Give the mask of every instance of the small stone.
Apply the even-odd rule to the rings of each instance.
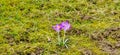
[[[46,41],[51,42],[51,40],[48,36],[47,38],[48,40]]]

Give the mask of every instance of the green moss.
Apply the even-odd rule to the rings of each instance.
[[[84,52],[80,49],[85,48],[91,50],[94,54],[101,55],[107,55],[108,53],[103,52],[96,44],[96,40],[94,40],[90,39],[90,37],[95,31],[100,32],[104,31],[106,29],[111,28],[115,28],[120,26],[119,20],[120,21],[119,17],[120,13],[120,9],[119,4],[120,6],[120,1],[114,1],[110,0],[106,1],[104,0],[100,1],[94,0],[23,0],[1,0],[0,3],[0,54],[3,55],[11,55],[18,54],[24,55],[31,54],[35,54],[37,53],[43,55],[49,55],[53,54],[64,55],[82,55],[82,52]],[[66,35],[68,39],[69,39],[68,44],[69,49],[63,48],[65,47],[60,47],[56,45],[57,41],[57,35],[55,31],[53,29],[52,31],[52,26],[65,20],[69,20],[72,26],[71,31],[69,31],[67,32],[71,34]],[[117,42],[115,39],[109,38],[105,40],[107,40],[112,43],[116,43]],[[48,37],[51,40],[49,41],[48,42]],[[82,30],[83,31],[79,31],[78,29]]]

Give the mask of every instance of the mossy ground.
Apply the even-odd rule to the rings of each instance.
[[[89,54],[98,55],[105,55],[112,54],[116,55],[120,53],[120,28],[120,1],[118,0],[1,0],[0,3],[0,54],[3,55],[30,55],[28,54],[35,55],[81,55]],[[57,41],[57,34],[52,28],[52,26],[65,20],[69,20],[72,26],[71,30],[67,31],[66,39],[67,38],[69,39],[68,44],[68,49],[56,45]],[[50,39],[49,41],[47,40]]]

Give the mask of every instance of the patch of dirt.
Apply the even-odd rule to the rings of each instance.
[[[102,32],[98,32],[98,31],[93,33],[91,36],[90,34],[90,36],[92,40],[96,40],[98,42],[96,43],[98,47],[99,47],[101,51],[108,53],[110,55],[119,55],[119,49],[117,48],[120,48],[120,27],[116,28],[114,28],[104,29],[106,30]],[[112,44],[108,41],[107,42],[107,38],[111,38],[119,42]]]
[[[118,55],[119,53],[118,52],[119,50],[115,48],[115,46],[109,42],[107,41],[102,41],[98,42],[99,49],[100,47],[101,49],[101,51],[105,52],[111,55],[114,54],[114,55]]]
[[[115,48],[118,48],[116,49],[120,48],[120,41],[119,41],[113,45],[115,45]]]
[[[90,38],[93,40],[98,40],[99,41],[104,39],[102,34],[104,34],[99,32],[94,32],[91,36],[90,34]]]
[[[87,32],[77,28],[71,28],[67,33],[67,35],[79,35],[85,33]]]
[[[84,48],[80,49],[80,50],[82,54],[83,55],[94,55],[94,54],[91,50],[86,48]]]
[[[92,40],[104,40],[106,38],[111,37],[115,39],[120,40],[120,27],[116,28],[113,28],[107,29],[106,28],[104,32],[95,32],[91,35],[90,36]]]
[[[15,40],[13,35],[11,34],[5,34],[4,37],[6,39],[7,43],[11,45],[12,47],[15,43],[14,40]]]
[[[36,47],[34,53],[35,55],[39,55],[43,54],[44,50],[43,48]]]

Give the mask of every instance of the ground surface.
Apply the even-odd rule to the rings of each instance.
[[[120,53],[120,1],[118,0],[1,0],[0,3],[0,55],[109,55],[107,54],[114,55],[119,55]],[[69,40],[68,43],[68,47],[70,48],[66,49],[65,47],[61,47],[56,45],[57,39],[57,34],[52,28],[52,26],[65,20],[69,20],[72,26],[71,30],[67,31],[66,36]]]

